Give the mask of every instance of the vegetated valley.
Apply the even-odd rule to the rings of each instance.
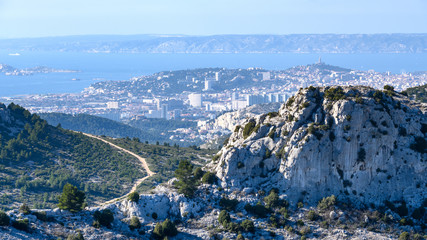
[[[70,183],[76,186],[87,194],[87,203],[91,205],[121,196],[129,191],[136,179],[147,176],[137,159],[130,155],[115,149],[107,144],[79,133],[64,129],[60,126],[54,127],[38,116],[30,113],[23,108],[13,103],[8,106],[0,104],[0,166],[1,180],[0,206],[4,209],[18,208],[23,202],[34,208],[55,208],[58,201],[58,197],[64,185]],[[181,157],[198,159],[198,155],[205,155],[207,151],[182,148],[179,153]],[[173,161],[179,161],[173,158],[173,147],[144,144],[149,151],[168,152]],[[156,166],[157,162],[153,160],[149,164],[155,167],[155,171],[164,171],[162,165]],[[173,171],[176,164],[163,164]],[[127,141],[123,140],[126,146]]]

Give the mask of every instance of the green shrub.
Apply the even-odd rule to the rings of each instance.
[[[286,153],[285,147],[287,146],[283,146],[280,150],[281,151],[276,151],[275,155],[278,159],[279,158],[283,159],[285,157]]]
[[[229,214],[226,210],[222,210],[219,215],[218,218],[219,223],[225,227],[226,227],[226,226],[230,221],[231,223],[231,219]]]
[[[317,220],[318,216],[318,215],[314,210],[310,210],[307,214],[306,217],[309,221],[313,221]]]
[[[289,98],[286,104],[287,107],[289,107],[294,103],[295,99],[295,97],[293,96]]]
[[[264,201],[266,205],[266,207],[271,209],[279,206],[281,202],[277,193],[277,192],[272,190],[268,196],[264,197]]]
[[[238,233],[240,230],[240,225],[236,223],[232,222],[229,222],[225,225],[227,226],[224,226],[227,230],[234,233]]]
[[[303,208],[304,207],[304,203],[300,201],[297,203],[297,208]]]
[[[63,187],[63,191],[60,197],[58,206],[59,208],[64,210],[68,210],[71,212],[77,212],[83,210],[86,205],[85,202],[85,193],[82,191],[78,190],[78,188],[68,183]]]
[[[377,90],[376,90],[373,95],[374,100],[378,103],[383,103],[384,98],[383,97],[383,93],[381,91]]]
[[[51,216],[48,217],[45,211],[39,211],[41,212],[35,211],[31,213],[34,215],[35,215],[38,220],[48,222],[54,222],[55,220],[55,218]]]
[[[217,182],[217,178],[215,174],[210,172],[206,172],[203,176],[202,179],[202,183],[211,184],[215,184]]]
[[[95,220],[92,222],[92,226],[95,228],[101,228],[101,225],[99,221]]]
[[[330,208],[336,204],[336,197],[333,195],[330,196],[325,198],[324,198],[320,201],[319,202],[317,208],[320,210],[325,210]]]
[[[5,212],[0,210],[0,226],[8,226],[10,223],[10,218]]]
[[[76,233],[78,234],[72,234],[68,235],[67,240],[84,240],[84,238],[81,232]]]
[[[26,203],[22,204],[20,208],[19,209],[19,210],[22,214],[27,215],[31,213],[31,211],[29,207],[25,204]]]
[[[163,239],[165,237],[162,225],[161,223],[156,223],[155,227],[153,231],[152,235],[154,239]]]
[[[267,148],[266,147],[265,153],[263,159],[267,159],[271,157],[271,151]]]
[[[398,240],[410,240],[410,236],[408,232],[402,232],[399,237]]]
[[[280,208],[279,212],[286,220],[289,216],[289,215],[288,211],[286,207],[281,207],[283,208]]]
[[[201,179],[205,173],[202,169],[201,167],[197,167],[194,171],[193,176],[194,174],[195,179]]]
[[[268,117],[273,118],[279,116],[279,113],[277,112],[270,112],[266,114],[268,115],[266,116],[270,116]]]
[[[134,216],[130,219],[130,223],[129,226],[130,230],[139,229],[141,227],[141,223],[138,218],[139,217]]]
[[[114,216],[113,212],[109,209],[105,209],[101,211],[98,211],[98,210],[94,212],[93,216],[95,220],[96,221],[97,221],[102,225],[109,228],[111,227],[111,224],[114,220]]]
[[[221,198],[219,202],[220,207],[228,211],[234,211],[236,206],[238,205],[239,201],[236,199]]]
[[[167,236],[174,236],[178,234],[177,228],[176,227],[174,223],[168,219],[166,219],[162,224],[164,234]]]
[[[243,221],[242,222],[240,225],[243,230],[247,232],[251,232],[254,233],[255,231],[255,227],[253,221],[247,219]]]
[[[305,102],[302,104],[302,108],[306,108],[311,104],[309,102]]]
[[[130,200],[130,201],[138,203],[140,197],[139,193],[135,191],[135,192],[130,193],[128,196],[128,200]]]
[[[179,162],[178,169],[175,170],[175,176],[178,180],[179,181],[175,183],[178,188],[178,192],[183,194],[187,197],[193,197],[195,191],[197,186],[196,185],[196,179],[194,178],[193,171],[193,166],[189,160],[183,160]]]
[[[215,162],[221,157],[221,154],[217,154],[213,156],[212,161]]]
[[[161,223],[157,223],[154,230],[153,231],[153,237],[156,239],[163,239],[166,237],[172,237],[177,235],[178,233],[178,232],[174,223],[168,219],[167,219]]]
[[[19,220],[12,221],[12,226],[17,229],[20,230],[25,231],[29,231],[29,220],[27,219],[17,219]]]
[[[253,121],[251,121],[247,123],[244,128],[243,133],[243,137],[246,138],[252,134],[255,128],[256,123]]]
[[[325,98],[329,99],[327,100],[337,101],[345,98],[345,95],[343,89],[340,87],[333,87],[326,90],[325,91]]]
[[[270,212],[271,211],[259,202],[257,204],[253,206],[249,204],[246,204],[244,208],[247,212],[252,214],[259,218],[265,218]]]
[[[304,236],[310,233],[311,232],[311,228],[309,226],[306,226],[302,227],[299,231],[300,235]]]
[[[238,234],[238,237],[237,235],[236,240],[245,240],[245,239],[242,234]]]
[[[390,85],[384,85],[383,89],[384,87],[384,90],[390,91],[394,91],[394,87]]]

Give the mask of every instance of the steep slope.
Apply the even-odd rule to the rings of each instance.
[[[269,189],[276,187],[292,201],[316,202],[323,197],[334,194],[351,201],[356,205],[372,203],[380,206],[385,201],[405,201],[409,206],[418,207],[427,196],[425,180],[427,176],[427,145],[426,141],[427,121],[425,106],[410,100],[391,90],[381,91],[366,87],[355,87],[317,88],[311,87],[302,90],[281,107],[278,113],[274,112],[249,119],[244,126],[237,126],[228,143],[220,152],[218,160],[210,165],[222,182],[223,187]]]
[[[7,106],[0,104],[0,173],[1,179],[0,196],[0,207],[5,208],[16,207],[25,202],[31,206],[40,207],[53,207],[57,202],[57,197],[66,183],[72,183],[87,193],[89,204],[99,200],[106,200],[123,195],[131,188],[134,180],[144,177],[146,174],[137,159],[113,148],[107,144],[80,134],[49,125],[46,121],[15,104]]]

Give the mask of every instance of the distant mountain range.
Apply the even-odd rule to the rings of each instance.
[[[224,35],[202,36],[158,35],[148,35],[114,36],[108,35],[56,37],[21,39],[8,39],[0,40],[0,49],[15,51],[64,51],[87,52],[136,53],[427,53],[427,34],[295,34],[293,35]]]

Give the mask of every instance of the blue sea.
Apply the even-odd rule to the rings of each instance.
[[[427,54],[294,54],[290,53],[284,54],[129,54],[95,53],[53,52],[19,52],[20,56],[10,55],[11,52],[0,51],[0,63],[10,65],[18,69],[44,66],[57,69],[78,70],[78,73],[59,73],[37,74],[29,76],[6,76],[0,73],[0,97],[30,94],[61,93],[76,93],[98,81],[121,80],[128,80],[132,77],[151,74],[162,71],[214,67],[237,68],[260,67],[270,70],[283,70],[294,66],[316,63],[321,56],[323,63],[359,70],[374,70],[380,72],[385,72],[389,71],[393,73],[427,71]]]

